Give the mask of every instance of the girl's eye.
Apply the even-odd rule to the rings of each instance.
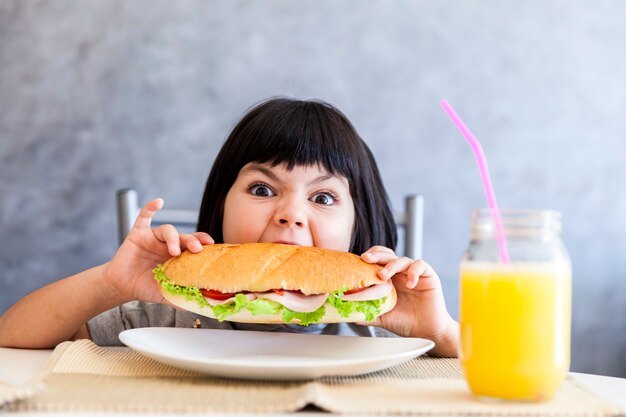
[[[271,189],[266,185],[262,184],[258,184],[251,186],[249,189],[250,193],[255,196],[266,197],[270,197],[275,195]]]
[[[311,199],[314,203],[322,205],[332,205],[335,203],[336,197],[331,194],[327,192],[323,192],[325,193],[320,193],[313,196]]]

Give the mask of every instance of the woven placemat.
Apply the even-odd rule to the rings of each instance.
[[[566,379],[553,399],[543,403],[481,402],[471,395],[463,378],[458,360],[421,357],[382,371],[358,376],[328,377],[307,381],[286,382],[241,380],[210,377],[162,364],[131,350],[115,350],[99,347],[89,341],[65,342],[55,349],[40,379],[47,388],[10,404],[8,409],[30,411],[95,411],[188,412],[192,413],[209,412],[294,412],[310,404],[334,413],[368,414],[514,416],[614,416],[622,414],[621,409],[599,398],[571,379]]]
[[[6,405],[35,396],[39,392],[43,391],[45,389],[45,385],[36,381],[32,381],[25,384],[22,384],[17,386],[5,384],[0,381],[0,410]]]

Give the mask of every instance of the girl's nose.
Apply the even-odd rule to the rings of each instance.
[[[299,227],[302,227],[304,223],[300,221],[290,221],[289,219],[285,218],[280,218],[279,221],[281,225],[289,225],[293,224]]]
[[[287,204],[277,209],[274,217],[276,224],[284,227],[288,227],[295,226],[301,228],[305,226],[306,222],[306,217],[303,209],[294,204]]]

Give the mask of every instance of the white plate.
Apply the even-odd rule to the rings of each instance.
[[[355,375],[376,371],[402,363],[426,352],[434,347],[433,341],[417,338],[380,338],[269,332],[179,328],[138,328],[121,332],[119,338],[127,346],[157,361],[176,367],[221,377],[252,379],[287,380],[300,380],[332,375]]]

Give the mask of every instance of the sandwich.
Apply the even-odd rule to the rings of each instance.
[[[319,323],[328,323],[373,321],[379,316],[389,311],[395,306],[397,295],[392,283],[380,279],[377,274],[382,267],[367,263],[355,254],[318,248],[269,243],[251,243],[247,244],[219,244],[205,245],[200,253],[185,252],[158,265],[154,270],[155,278],[165,299],[177,307],[222,321],[253,323],[290,323],[304,325]]]

